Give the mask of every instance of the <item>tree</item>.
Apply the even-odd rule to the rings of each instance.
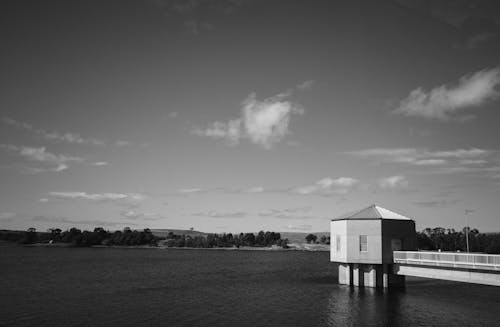
[[[307,242],[308,243],[315,243],[317,239],[317,236],[313,234],[308,234],[305,238],[305,239]]]

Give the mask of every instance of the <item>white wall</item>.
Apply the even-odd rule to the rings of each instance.
[[[381,228],[381,220],[370,220],[337,220],[331,221],[331,252],[330,250],[331,261],[347,263],[368,263],[377,264],[382,263],[382,251]],[[359,235],[366,235],[368,242],[368,252],[360,252]],[[336,237],[341,236],[341,249],[337,252],[336,245]]]
[[[336,262],[342,262],[347,263],[346,259],[347,257],[347,242],[346,244],[347,238],[347,220],[340,220],[338,221],[331,221],[330,240],[330,257],[331,261]],[[337,251],[336,244],[337,246],[337,239],[340,235],[341,243],[340,251]]]

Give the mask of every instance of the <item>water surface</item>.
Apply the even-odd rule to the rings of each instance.
[[[498,326],[498,310],[500,306],[500,288],[435,280],[411,279],[404,290],[384,291],[349,287],[337,284],[336,265],[329,262],[329,254],[324,252],[299,252],[191,250],[126,249],[100,248],[37,248],[14,246],[0,246],[0,326],[221,326]]]

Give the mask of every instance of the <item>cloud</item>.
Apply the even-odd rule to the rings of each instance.
[[[395,175],[397,176],[392,176],[380,179],[378,184],[380,188],[384,189],[385,190],[390,190],[403,189],[407,188],[409,184],[407,179],[405,177],[400,175]]]
[[[211,30],[215,28],[215,24],[211,22],[214,20],[220,21],[220,18],[232,14],[236,12],[249,1],[243,0],[222,0],[218,1],[202,0],[176,1],[177,0],[149,0],[155,7],[160,9],[164,12],[166,16],[175,17],[184,21],[182,25],[186,31],[195,36],[197,36],[203,32]]]
[[[91,164],[94,166],[108,166],[109,164],[108,162],[102,161],[98,161],[100,162],[95,162]]]
[[[192,194],[205,192],[206,190],[202,188],[182,188],[184,189],[179,189],[178,188],[177,193],[182,194]]]
[[[204,129],[196,128],[191,132],[196,135],[210,137],[216,139],[223,139],[232,145],[238,144],[241,139],[248,139],[251,143],[259,145],[269,150],[273,145],[282,141],[290,132],[289,128],[290,120],[292,115],[301,115],[305,112],[303,108],[289,100],[290,92],[285,92],[263,100],[259,100],[254,93],[250,94],[242,103],[240,118],[230,120],[227,122],[216,121]]]
[[[49,132],[43,129],[36,128],[32,125],[27,123],[18,121],[8,117],[4,117],[3,122],[8,125],[21,129],[29,131],[38,135],[47,140],[56,142],[72,144],[87,144],[91,145],[104,146],[106,142],[93,138],[82,138],[79,134],[73,133],[61,133],[54,131]]]
[[[443,85],[436,87],[429,91],[419,88],[410,92],[409,96],[401,101],[399,107],[392,112],[408,116],[447,121],[454,117],[454,115],[462,111],[476,107],[498,98],[499,92],[496,88],[500,83],[500,67],[488,70],[483,70],[461,77],[457,85],[453,87]]]
[[[312,225],[307,224],[295,225],[294,225],[291,224],[284,227],[285,228],[289,230],[307,231],[312,229]]]
[[[334,179],[327,177],[317,181],[313,184],[297,187],[291,190],[291,193],[295,194],[306,195],[322,195],[343,194],[348,193],[355,186],[359,183],[359,180],[354,178],[348,177],[341,177]]]
[[[30,173],[49,172],[60,172],[68,169],[70,164],[74,162],[83,162],[84,159],[77,157],[60,154],[54,154],[47,151],[45,147],[38,148],[21,146],[21,147],[10,145],[0,144],[0,147],[16,154],[32,164],[29,165],[22,168]]]
[[[387,163],[398,163],[438,169],[441,172],[450,172],[458,167],[469,168],[469,166],[487,165],[490,164],[490,160],[495,151],[477,148],[448,150],[444,151],[432,151],[422,148],[375,148],[356,151],[345,152],[351,155],[368,158],[375,158],[377,161]],[[479,168],[472,168],[476,170]]]
[[[96,226],[106,226],[110,227],[121,226],[125,224],[121,222],[113,222],[102,220],[80,220],[70,219],[66,217],[50,216],[46,216],[40,215],[38,216],[34,216],[31,220],[38,222],[46,222],[53,223],[72,224],[85,225]],[[138,224],[127,222],[126,225],[136,225]]]
[[[243,190],[243,192],[248,193],[262,193],[266,190],[261,186],[256,186],[258,187],[253,187],[246,189]]]
[[[118,140],[114,143],[118,146],[128,146],[132,144],[131,142],[123,140]]]
[[[44,203],[50,202],[49,201],[49,199],[47,198],[41,198],[40,197],[39,202]]]
[[[124,211],[120,213],[121,216],[127,219],[132,219],[153,220],[159,220],[164,218],[160,217],[158,213],[154,212],[138,212],[131,210],[127,211]]]
[[[53,198],[64,200],[81,200],[102,202],[111,201],[127,201],[138,202],[143,201],[146,197],[145,195],[137,193],[98,193],[76,192],[49,192],[49,196]]]
[[[430,208],[438,208],[447,207],[453,204],[460,202],[460,200],[456,199],[454,200],[441,200],[421,201],[415,201],[412,203],[419,207]]]
[[[229,212],[220,212],[213,210],[211,210],[207,212],[201,212],[193,213],[190,215],[195,216],[200,216],[212,218],[243,218],[247,216],[247,213],[239,211]]]
[[[268,217],[280,219],[301,220],[320,219],[324,218],[308,214],[311,212],[312,208],[311,206],[306,206],[302,207],[296,207],[281,209],[270,209],[257,214],[261,217]]]
[[[316,81],[311,80],[307,80],[297,85],[297,89],[302,90],[308,90],[312,88],[315,82]]]
[[[179,112],[172,111],[174,112],[168,112],[167,114],[167,118],[174,119],[178,117],[179,116]]]

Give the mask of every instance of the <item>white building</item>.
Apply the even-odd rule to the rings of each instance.
[[[339,283],[359,286],[382,287],[404,283],[404,276],[392,275],[393,251],[398,250],[416,250],[416,243],[415,222],[410,218],[376,205],[365,208],[331,220],[331,262],[339,262]]]

